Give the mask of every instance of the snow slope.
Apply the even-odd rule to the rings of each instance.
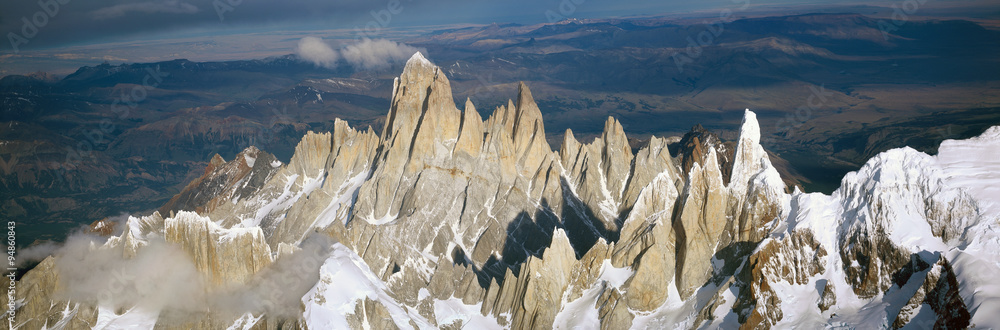
[[[800,327],[876,325],[890,326],[899,310],[917,289],[912,280],[902,287],[893,286],[887,291],[872,299],[860,299],[845,280],[844,265],[845,261],[838,252],[849,244],[846,238],[856,231],[884,232],[894,245],[934,262],[942,254],[953,266],[961,288],[960,295],[973,316],[972,323],[981,326],[1000,326],[1000,284],[992,277],[1000,272],[1000,240],[997,233],[1000,220],[1000,158],[1000,127],[993,127],[978,137],[962,141],[950,140],[943,142],[936,157],[908,148],[894,149],[875,156],[860,170],[846,175],[840,188],[831,195],[793,193],[792,211],[785,224],[773,233],[772,239],[783,237],[797,230],[810,230],[828,254],[822,259],[825,271],[812,278],[807,286],[794,285],[780,279],[772,285],[782,302],[781,308],[784,317],[775,327]],[[818,290],[810,289],[818,280],[834,286],[838,303],[819,318],[811,316],[820,311],[813,305],[804,309],[803,296],[812,296],[806,303],[818,300]],[[923,320],[934,313],[925,305],[916,314]],[[951,229],[955,235],[941,234]]]
[[[358,255],[342,244],[336,242],[330,256],[320,268],[320,281],[302,299],[305,309],[303,317],[309,329],[349,329],[347,315],[355,313],[355,305],[365,299],[375,300],[383,304],[388,310],[394,323],[404,329],[411,328],[411,320],[420,328],[434,328],[429,321],[397,303],[389,294],[386,285],[375,275]],[[366,329],[372,326],[366,323]]]

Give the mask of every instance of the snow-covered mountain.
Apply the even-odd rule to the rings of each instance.
[[[935,157],[907,148],[885,151],[845,178],[833,195],[788,191],[761,145],[756,115],[747,109],[734,150],[702,132],[685,138],[686,144],[671,156],[670,140],[654,137],[634,155],[620,123],[608,117],[602,136],[584,145],[568,129],[557,152],[546,143],[542,114],[523,83],[516,98],[483,120],[470,100],[459,111],[443,71],[417,53],[395,83],[389,116],[380,135],[338,121],[333,132],[306,134],[288,165],[253,147],[228,162],[217,156],[202,175],[153,215],[129,218],[123,223],[95,222],[95,230],[118,226],[111,238],[76,237],[18,281],[11,328],[80,328],[460,328],[819,328],[947,328],[1000,326],[1000,284],[991,278],[1000,272],[1000,160],[1000,126],[968,141],[944,141]]]

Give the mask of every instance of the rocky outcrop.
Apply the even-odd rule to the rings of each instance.
[[[729,182],[728,214],[735,222],[731,240],[738,242],[759,242],[778,224],[774,220],[782,216],[789,200],[784,193],[785,185],[777,171],[771,164],[768,155],[760,144],[760,129],[755,114],[746,109],[733,161],[732,173]]]
[[[191,258],[198,271],[207,275],[207,280],[217,286],[223,286],[247,283],[254,275],[272,263],[271,251],[260,228],[238,229],[223,229],[209,219],[190,212],[180,212],[176,217],[165,219],[163,231],[167,242],[179,245]]]
[[[230,162],[225,162],[222,157],[217,154],[212,158],[203,176],[198,178],[191,182],[179,193],[159,209],[160,214],[168,215],[180,211],[195,211],[201,213],[208,213],[215,209],[221,203],[238,200],[255,192],[263,187],[282,164],[272,155],[251,146],[240,153]]]
[[[911,264],[915,266],[909,269],[911,275],[908,280],[919,280],[918,272],[924,273],[923,281],[915,293],[900,310],[891,326],[897,329],[910,324],[911,318],[915,316],[923,305],[930,307],[938,317],[931,325],[925,320],[915,326],[926,328],[932,326],[936,329],[955,329],[966,328],[970,326],[971,315],[965,303],[959,293],[959,285],[956,279],[954,271],[948,260],[942,257],[935,264],[930,265],[915,257]],[[901,287],[907,284],[907,280],[896,284]]]
[[[561,301],[565,290],[570,281],[576,258],[568,239],[563,231],[557,230],[553,236],[551,245],[540,258],[530,257],[520,268],[519,273],[508,272],[504,279],[504,284],[492,305],[494,314],[511,313],[510,324],[512,328],[531,328],[550,327],[553,323],[555,317],[561,306]]]
[[[691,170],[679,204],[679,214],[673,224],[677,239],[677,266],[675,272],[675,282],[683,299],[689,297],[697,287],[702,286],[711,274],[711,259],[718,247],[720,236],[727,225],[725,209],[727,198],[715,154],[714,149],[709,151],[707,162],[703,167],[696,163]]]
[[[732,142],[724,142],[715,134],[707,130],[698,123],[687,133],[683,136],[677,144],[677,151],[682,161],[680,165],[682,173],[688,173],[694,164],[705,164],[710,149],[714,149],[725,184],[729,184],[729,180],[733,169],[733,159],[736,143]]]
[[[919,252],[920,247],[908,246],[903,242],[914,239],[907,233],[927,227],[930,235],[949,241],[953,240],[960,228],[967,228],[977,212],[975,204],[966,191],[943,187],[939,172],[934,170],[934,161],[927,155],[915,152],[911,149],[897,149],[882,154],[874,158],[859,171],[846,175],[843,186],[834,194],[842,197],[841,206],[844,210],[847,225],[840,233],[840,253],[843,259],[857,261],[843,266],[849,281],[857,294],[867,299],[887,290],[892,284],[891,274],[909,262],[911,253]],[[901,219],[917,219],[914,223]]]
[[[54,289],[60,286],[59,271],[54,257],[48,257],[20,279],[16,284],[13,296],[6,294],[0,296],[0,301],[5,307],[12,303],[17,307],[13,322],[8,323],[10,315],[4,314],[4,322],[13,328],[42,329],[60,324],[67,329],[91,329],[97,325],[98,308],[90,302],[75,302],[63,297]],[[14,302],[10,302],[9,298],[14,298]]]
[[[678,185],[682,182],[680,173],[687,173],[689,171],[679,170],[670,154],[667,139],[652,136],[645,146],[641,147],[636,154],[633,161],[632,168],[623,196],[622,203],[622,207],[623,213],[631,213],[631,209],[637,202],[637,200],[644,189],[662,173],[667,173],[665,178],[671,183]]]
[[[571,131],[567,131],[560,153],[562,163],[567,171],[566,175],[573,192],[587,208],[592,216],[602,221],[595,228],[601,235],[612,238],[619,229],[621,213],[624,208],[625,190],[631,176],[633,155],[620,123],[610,116],[605,123],[602,135],[589,144],[580,144],[574,137]],[[656,167],[672,166],[669,162]]]
[[[733,309],[738,312],[741,324],[747,328],[770,328],[783,318],[782,310],[774,306],[780,306],[782,302],[772,287],[772,283],[781,281],[796,285],[806,285],[816,275],[825,272],[824,260],[828,253],[815,239],[811,231],[802,229],[780,240],[768,241],[749,257],[741,273],[737,274],[737,279],[742,288]],[[835,298],[832,287],[823,286],[819,308],[829,308]]]

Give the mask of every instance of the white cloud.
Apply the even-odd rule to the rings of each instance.
[[[56,270],[59,276],[60,290],[56,293],[67,299],[79,301],[101,301],[116,307],[142,305],[155,309],[168,308],[189,311],[196,311],[204,305],[204,280],[189,257],[182,249],[161,239],[151,240],[150,244],[140,249],[134,258],[125,258],[120,250],[98,248],[102,239],[85,235],[76,235],[69,238],[64,247],[55,253]]]
[[[155,1],[120,4],[92,11],[90,14],[94,19],[101,20],[115,18],[123,16],[131,12],[152,13],[185,14],[191,14],[198,13],[199,9],[195,6],[191,4],[177,0],[165,0],[161,1]]]
[[[333,49],[320,38],[312,37],[305,37],[300,40],[296,52],[299,57],[318,66],[331,69],[335,68],[340,57],[339,53]]]
[[[122,249],[103,246],[104,238],[83,234],[76,234],[68,238],[66,243],[54,253],[56,270],[61,286],[55,294],[61,299],[83,302],[92,302],[116,308],[128,308],[139,306],[160,312],[160,320],[171,317],[187,318],[189,314],[212,310],[223,315],[240,315],[248,312],[293,318],[301,313],[299,307],[302,297],[319,281],[319,269],[328,257],[333,245],[336,241],[322,234],[308,235],[295,252],[278,257],[272,264],[256,273],[247,283],[217,286],[198,269],[190,255],[179,246],[155,235],[130,258],[123,256]],[[173,320],[165,321],[169,325]]]
[[[357,68],[370,69],[376,69],[389,66],[391,64],[405,61],[415,53],[419,51],[419,49],[400,43],[388,40],[382,39],[373,40],[364,38],[361,42],[345,47],[341,52],[346,61]]]
[[[17,251],[17,267],[23,267],[27,265],[39,262],[51,255],[60,248],[60,245],[50,242],[46,242]]]
[[[338,50],[334,50],[331,46],[318,37],[306,37],[301,39],[295,53],[303,60],[325,68],[336,68],[339,62],[343,62],[357,69],[367,70],[384,68],[396,63],[401,63],[405,61],[421,49],[401,43],[383,39],[365,39],[354,44],[348,45]]]

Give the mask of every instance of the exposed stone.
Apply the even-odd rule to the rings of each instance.
[[[623,211],[630,213],[641,193],[652,181],[666,171],[666,181],[680,187],[683,187],[683,181],[679,173],[688,173],[687,171],[680,172],[676,165],[670,156],[666,139],[659,138],[653,135],[645,146],[639,149],[632,164],[632,169],[626,186],[622,203],[622,207]]]
[[[15,300],[21,302],[17,307],[13,324],[25,329],[34,329],[55,328],[57,324],[63,323],[66,329],[91,329],[96,325],[98,313],[97,308],[89,302],[71,302],[60,298],[55,289],[60,286],[59,274],[54,257],[48,257],[14,284],[17,289],[13,292]],[[7,294],[0,295],[0,300],[6,308],[10,302]],[[4,321],[6,325],[8,315],[4,314]],[[70,310],[74,313],[63,313]]]
[[[263,232],[258,228],[242,230],[221,228],[209,219],[190,212],[181,212],[174,218],[166,219],[164,232],[167,242],[178,244],[192,259],[197,269],[212,283],[219,286],[247,283],[255,273],[271,264],[271,250],[264,240]]]
[[[777,171],[771,164],[766,152],[760,144],[760,129],[754,113],[746,109],[733,161],[732,173],[728,185],[729,195],[727,212],[731,218],[737,220],[734,227],[735,232],[731,234],[732,240],[739,242],[760,242],[773,228],[776,218],[780,217],[788,198],[784,193],[785,185]]]
[[[741,273],[736,276],[742,288],[732,310],[738,314],[743,327],[758,328],[770,328],[783,318],[780,306],[781,300],[771,288],[772,284],[780,281],[798,285],[808,284],[812,277],[825,271],[822,260],[827,256],[827,252],[815,239],[812,232],[806,229],[797,231],[779,240],[769,240],[748,258]],[[836,299],[831,292],[825,293],[833,288],[828,285],[822,294],[820,305]],[[820,307],[823,311],[830,306]]]
[[[833,285],[827,282],[824,286],[823,290],[820,295],[820,298],[817,304],[820,311],[824,312],[830,309],[830,307],[837,303],[837,299],[835,290]]]
[[[349,326],[353,329],[399,329],[399,326],[394,323],[390,314],[384,305],[377,301],[366,298],[362,301],[355,303],[355,310],[353,314],[348,315]]]
[[[900,311],[891,326],[896,329],[901,328],[909,324],[911,319],[922,305],[928,305],[938,317],[933,324],[933,329],[962,329],[970,326],[971,315],[963,299],[959,294],[959,285],[951,265],[948,260],[942,257],[934,265],[930,266],[918,259],[915,255],[911,263],[916,265],[913,270],[924,271],[923,282],[914,295]],[[918,324],[915,326],[927,328],[930,324]],[[909,280],[919,279],[918,276],[909,276]],[[911,275],[918,275],[911,271]]]
[[[589,144],[583,145],[576,140],[571,131],[567,130],[560,152],[561,163],[566,170],[570,187],[573,187],[572,193],[584,204],[576,207],[586,206],[586,209],[578,212],[580,218],[598,218],[600,222],[590,224],[595,236],[616,239],[621,221],[625,189],[631,174],[633,156],[626,137],[619,122],[610,117],[605,123],[603,134]]]
[[[182,211],[194,211],[202,213],[210,212],[223,203],[229,203],[233,200],[238,200],[255,192],[263,187],[278,169],[271,164],[276,162],[280,164],[273,155],[251,146],[246,149],[236,156],[233,161],[226,163],[217,153],[212,159],[210,165],[206,167],[204,175],[187,184],[184,189],[159,209],[159,213],[168,215],[173,212]]]
[[[602,293],[597,302],[598,312],[602,330],[615,329],[625,329],[631,326],[634,316],[629,310],[627,306],[622,300],[622,295],[618,290],[612,287],[607,287],[605,283],[602,283],[603,288]]]
[[[727,224],[725,209],[727,198],[715,154],[714,150],[710,150],[707,162],[704,166],[697,164],[692,168],[682,195],[677,218],[673,221],[673,227],[676,237],[676,263],[675,282],[682,299],[686,299],[699,287],[705,284],[711,274],[711,258],[715,254],[722,234]]]
[[[628,288],[625,295],[625,301],[630,309],[643,312],[651,311],[663,304],[667,297],[670,283],[664,275],[671,267],[669,263],[672,259],[665,252],[661,245],[653,245],[642,254],[640,259],[631,266],[635,269],[635,273],[626,284]]]
[[[462,121],[459,138],[455,146],[455,152],[463,152],[474,158],[478,157],[482,149],[484,130],[484,124],[480,116],[470,99],[466,101],[465,109],[462,113]]]
[[[700,124],[696,124],[689,132],[685,133],[677,144],[677,153],[681,158],[680,169],[680,173],[688,173],[694,164],[707,164],[706,158],[709,154],[709,149],[714,149],[723,176],[724,184],[728,185],[731,175],[733,164],[733,158],[735,150],[735,144],[723,142],[716,134],[705,129]]]

